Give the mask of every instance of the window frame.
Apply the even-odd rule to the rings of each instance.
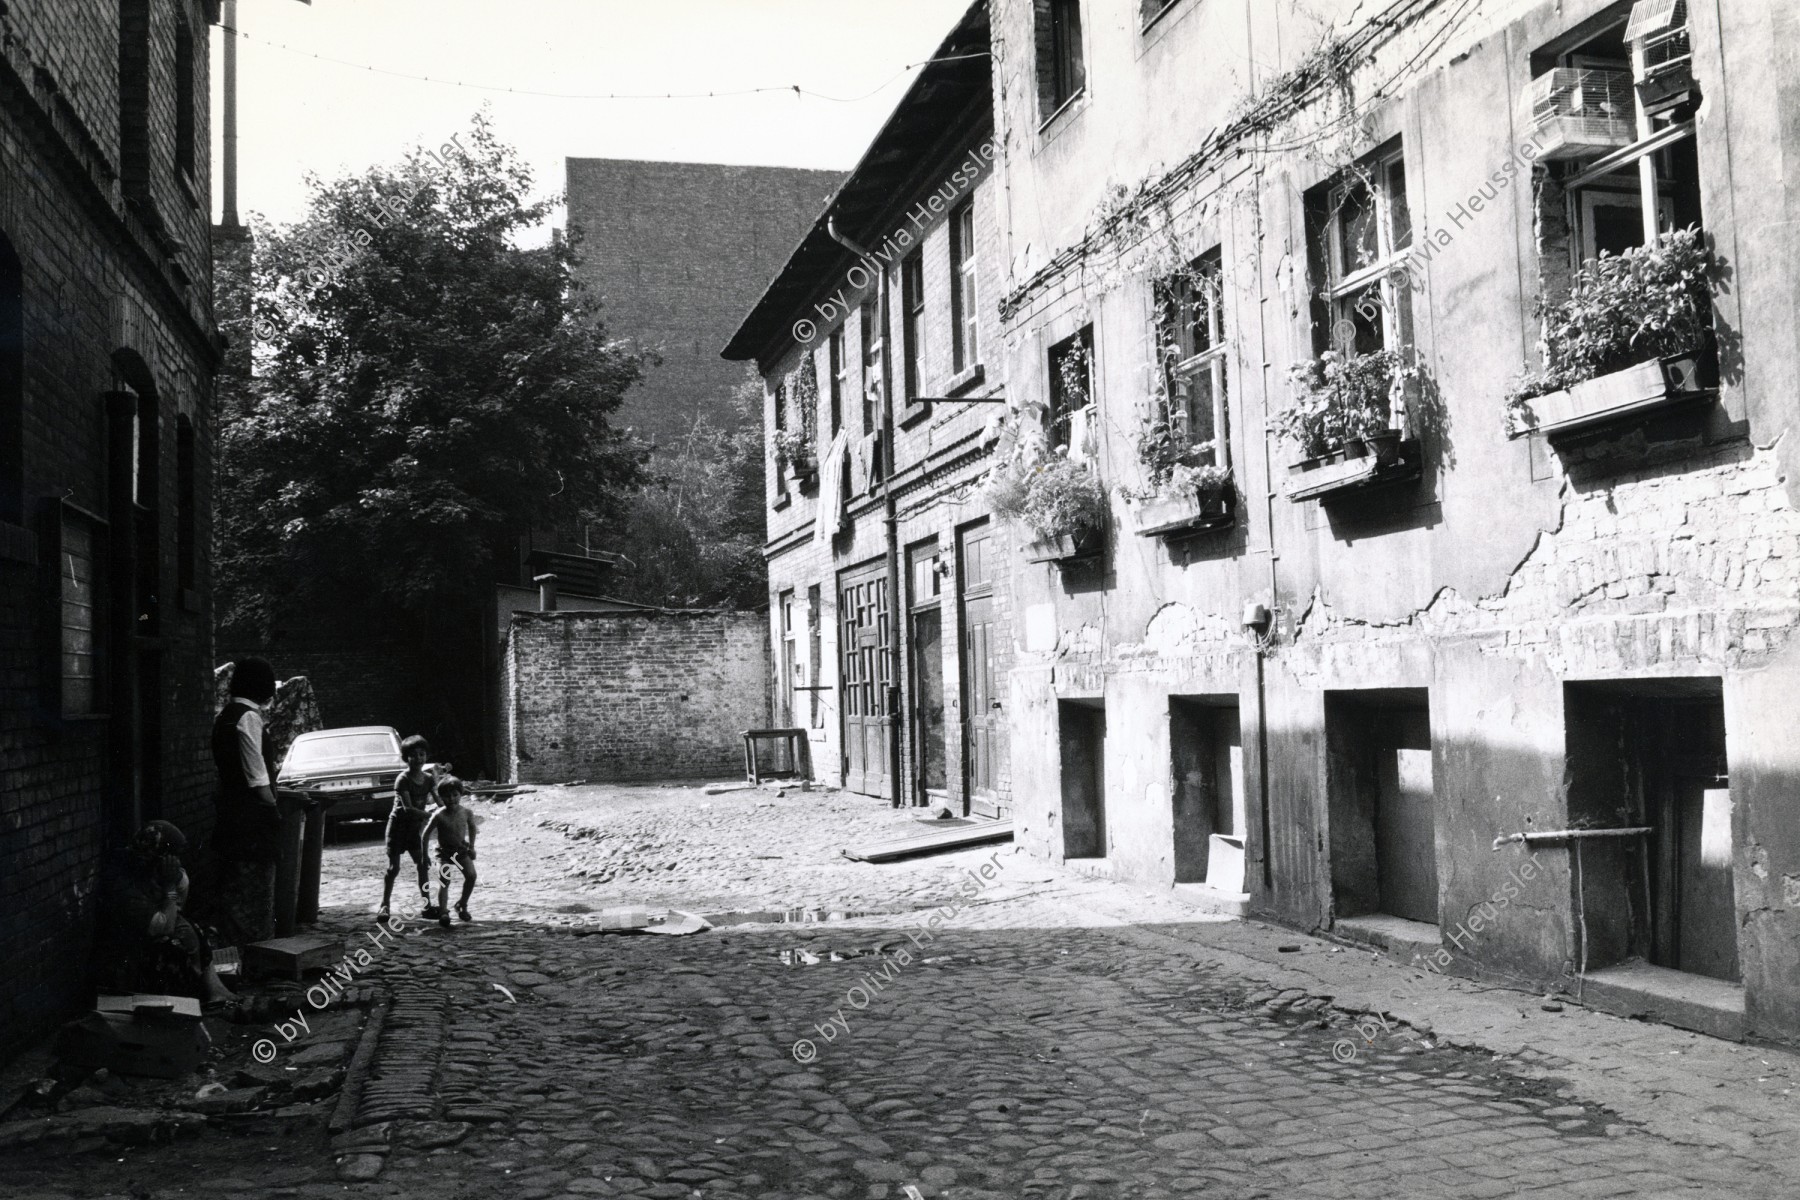
[[[110,605],[113,601],[110,571],[111,524],[100,516],[64,499],[46,500],[42,509],[43,536],[49,561],[57,568],[44,574],[44,627],[55,634],[43,640],[44,679],[47,696],[46,710],[62,721],[98,720],[110,716],[111,650]],[[90,704],[75,711],[69,708],[68,635],[65,583],[74,575],[67,531],[72,523],[89,529],[90,593]]]
[[[829,436],[835,440],[843,425],[843,398],[847,388],[849,369],[846,357],[846,329],[841,324],[831,332],[828,340],[829,392]]]
[[[175,83],[176,125],[175,164],[177,172],[190,184],[198,185],[199,135],[198,106],[195,94],[197,83],[197,54],[194,33],[183,15],[175,22]]]
[[[1368,157],[1327,186],[1322,243],[1318,248],[1323,257],[1324,276],[1320,293],[1327,319],[1324,342],[1329,346],[1338,346],[1337,331],[1346,322],[1356,326],[1355,317],[1364,315],[1367,325],[1375,325],[1362,311],[1366,296],[1374,289],[1380,310],[1379,343],[1373,349],[1405,350],[1412,342],[1411,286],[1401,282],[1415,243],[1409,191],[1406,184],[1404,148],[1398,144]],[[1352,269],[1345,268],[1351,238],[1348,198],[1358,188],[1367,190],[1375,240],[1375,258]],[[1397,212],[1391,185],[1398,178],[1403,207]]]
[[[953,369],[958,375],[981,362],[978,321],[979,313],[979,277],[974,245],[974,202],[972,196],[952,211],[949,217],[952,299]]]
[[[1158,282],[1154,290],[1155,342],[1159,349],[1168,414],[1190,446],[1201,445],[1195,439],[1192,380],[1204,371],[1211,399],[1211,447],[1200,455],[1203,465],[1230,468],[1229,339],[1224,287],[1222,247],[1215,247],[1194,259],[1185,272]],[[1194,332],[1204,323],[1204,346]],[[1193,284],[1196,276],[1201,282],[1199,290]]]
[[[1033,10],[1035,47],[1040,59],[1036,65],[1041,128],[1047,125],[1085,93],[1087,79],[1081,0],[1034,0]],[[1047,53],[1048,62],[1041,60]]]
[[[923,250],[921,246],[900,262],[902,313],[903,390],[907,404],[914,405],[923,394],[926,306]]]
[[[860,337],[862,420],[862,432],[864,436],[877,432],[876,427],[880,380],[880,358],[883,348],[878,329],[879,321],[878,307],[874,299],[865,299],[859,307]]]
[[[1077,444],[1077,425],[1085,433],[1097,406],[1093,324],[1089,321],[1073,333],[1048,347],[1045,359],[1047,369],[1046,404],[1044,417],[1048,442],[1052,449],[1067,447],[1070,460],[1086,460],[1086,448]],[[1061,361],[1076,348],[1078,343],[1086,355],[1086,404],[1069,408],[1061,368]]]

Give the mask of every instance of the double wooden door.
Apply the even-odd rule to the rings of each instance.
[[[840,634],[839,643],[840,662],[843,776],[847,790],[880,797],[890,793],[889,746],[893,722],[887,706],[890,683],[888,581],[883,563],[847,570],[840,578],[839,603]]]

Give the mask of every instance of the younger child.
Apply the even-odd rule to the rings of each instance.
[[[445,776],[437,784],[437,794],[442,806],[433,811],[425,827],[424,840],[428,841],[433,829],[438,835],[439,885],[437,913],[441,927],[449,928],[451,924],[447,902],[450,868],[453,863],[462,871],[463,879],[460,897],[455,912],[465,923],[472,919],[468,910],[468,901],[476,882],[475,857],[475,838],[478,826],[474,813],[462,805],[463,783],[454,776]]]
[[[402,741],[401,752],[409,767],[397,777],[394,786],[395,797],[386,827],[385,842],[389,863],[384,882],[383,900],[377,916],[380,921],[388,921],[392,890],[403,853],[411,855],[416,868],[420,893],[426,907],[430,905],[428,855],[423,836],[436,784],[435,776],[425,767],[430,753],[426,738],[413,734]],[[427,907],[424,916],[435,915]]]

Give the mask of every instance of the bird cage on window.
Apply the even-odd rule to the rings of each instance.
[[[1630,72],[1616,70],[1556,68],[1532,80],[1523,98],[1522,124],[1542,148],[1540,156],[1545,159],[1573,159],[1596,158],[1632,144],[1636,140],[1635,105]]]
[[[1635,82],[1647,108],[1685,97],[1692,85],[1692,42],[1689,28],[1687,0],[1637,0],[1626,28],[1625,39],[1633,47]]]

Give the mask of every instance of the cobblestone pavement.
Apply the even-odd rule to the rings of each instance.
[[[1800,1193],[1792,1098],[1796,1060],[1785,1052],[1722,1043],[1415,971],[1289,931],[1198,916],[1168,896],[1065,874],[998,846],[884,867],[842,860],[842,843],[916,830],[907,814],[835,794],[576,788],[485,805],[475,923],[445,931],[426,923],[384,943],[368,974],[390,998],[372,1016],[367,1080],[341,1133],[313,1132],[310,1168],[266,1137],[210,1128],[196,1141],[102,1155],[0,1159],[14,1196],[128,1195],[126,1172],[151,1196],[788,1198],[1363,1197],[1786,1197]],[[625,903],[771,916],[791,909],[879,914],[813,923],[731,922],[687,938],[597,933],[590,910]],[[328,850],[327,927],[353,935],[379,898],[380,843],[352,834]]]

